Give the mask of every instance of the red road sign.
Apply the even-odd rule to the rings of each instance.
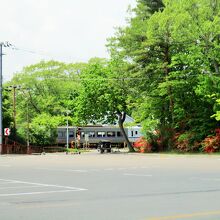
[[[4,130],[4,134],[5,136],[9,136],[10,134],[10,128],[5,128]]]

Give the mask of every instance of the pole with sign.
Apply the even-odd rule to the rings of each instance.
[[[2,115],[3,117],[2,110],[2,83],[3,79],[2,74],[2,58],[3,54],[2,51],[2,47],[8,47],[13,46],[8,42],[0,42],[0,155],[2,152],[2,143],[3,137],[2,139],[3,131],[3,124],[2,117],[3,119]]]
[[[4,134],[5,136],[9,136],[11,132],[10,128],[5,128],[4,130]]]
[[[9,150],[7,145],[8,141],[8,137],[11,133],[11,132],[10,128],[6,128],[4,129],[5,143],[7,154],[9,153]]]

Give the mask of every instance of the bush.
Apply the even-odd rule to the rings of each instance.
[[[152,151],[156,152],[160,152],[170,150],[173,148],[173,138],[174,130],[171,128],[167,126],[162,126],[157,130],[152,131],[154,132],[149,132],[145,135],[147,135],[147,139],[151,145],[152,147]]]
[[[135,147],[139,152],[143,153],[147,153],[151,152],[152,148],[152,146],[144,137],[140,137],[139,139],[138,137],[138,140],[134,142],[133,147],[134,145],[134,149]]]
[[[176,133],[174,137],[175,147],[175,149],[181,152],[194,152],[199,150],[199,148],[201,145],[199,142],[194,140],[195,133],[187,131],[183,133]]]
[[[209,153],[217,152],[220,151],[220,129],[216,129],[215,131],[215,135],[209,136],[205,138],[202,142],[202,151]]]

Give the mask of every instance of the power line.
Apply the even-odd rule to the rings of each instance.
[[[24,52],[33,54],[43,56],[52,56],[48,54],[43,52],[38,52],[33,50],[20,48],[13,46],[12,50],[13,48],[13,50],[22,51]]]
[[[63,77],[41,77],[40,82],[48,80],[55,80],[72,81],[109,81],[125,81],[134,80],[132,81],[139,80],[150,80],[151,78],[151,76],[148,76],[144,77],[130,77],[112,78],[83,78]],[[173,78],[174,80],[177,79],[183,79],[191,77],[200,76],[210,76],[208,77],[216,76],[220,76],[218,73],[204,74],[205,73],[201,74],[201,73],[199,74],[188,74],[177,76],[167,75],[169,76],[161,76],[156,78],[159,79],[169,79]],[[28,77],[23,77],[27,79],[27,78],[34,79],[30,76],[26,76]],[[155,76],[152,76],[152,80],[154,77]],[[36,77],[35,79],[37,80]]]
[[[14,45],[10,44],[10,49],[17,51],[19,51],[27,53],[36,55],[45,57],[46,56],[52,58],[50,59],[54,59],[54,55],[48,53],[43,51],[36,51],[31,49],[25,48],[21,48]]]

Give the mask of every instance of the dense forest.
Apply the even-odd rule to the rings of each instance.
[[[137,123],[142,125],[147,147],[150,151],[213,152],[220,151],[220,30],[220,0],[138,0],[135,8],[129,10],[126,27],[117,27],[114,35],[108,40],[106,45],[110,55],[110,59],[98,58],[92,58],[86,63],[65,63],[57,61],[44,61],[24,68],[22,72],[15,74],[12,80],[4,84],[3,97],[3,119],[4,127],[10,127],[16,131],[16,139],[26,142],[27,134],[32,144],[41,145],[53,144],[54,139],[52,134],[57,126],[66,124],[67,116],[71,125],[84,125],[88,123],[106,122],[111,123],[118,119],[119,125],[123,127],[123,119],[126,114],[131,115]],[[132,151],[134,147],[130,146],[128,150]],[[16,101],[12,94],[16,93]],[[16,121],[12,118],[16,116]]]

